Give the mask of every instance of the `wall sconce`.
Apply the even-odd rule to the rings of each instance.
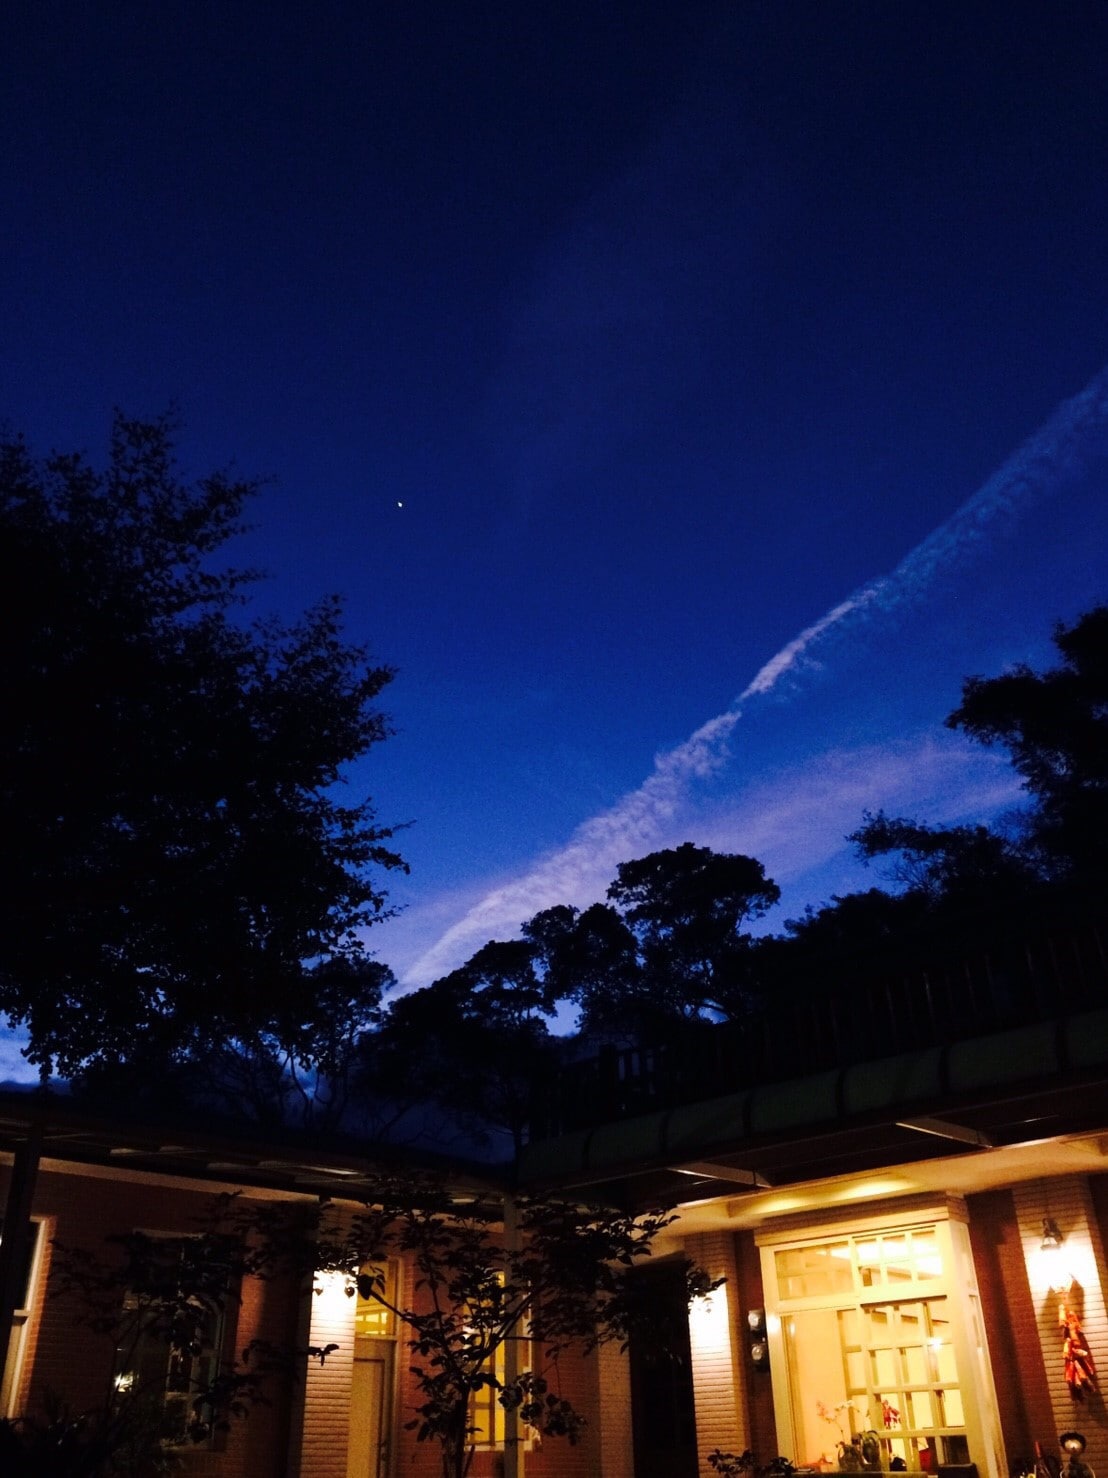
[[[1044,1216],[1043,1221],[1043,1232],[1041,1244],[1041,1251],[1045,1253],[1059,1250],[1064,1240],[1062,1233],[1051,1216]]]
[[[766,1338],[766,1318],[764,1309],[749,1309],[746,1316],[749,1341],[749,1353],[752,1364],[756,1370],[769,1371],[769,1350]]]

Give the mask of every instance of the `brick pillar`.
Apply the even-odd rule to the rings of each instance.
[[[1104,1289],[1105,1257],[1086,1178],[1075,1176],[1019,1184],[1012,1190],[1019,1228],[1056,1431],[1033,1434],[1044,1444],[1044,1450],[1059,1456],[1058,1433],[1071,1428],[1081,1431],[1089,1441],[1084,1460],[1100,1473],[1108,1473],[1108,1415],[1100,1396],[1075,1403],[1065,1382],[1062,1355],[1062,1332],[1058,1323],[1059,1289],[1067,1289],[1066,1300],[1079,1314],[1092,1356],[1097,1363],[1101,1389],[1108,1380],[1108,1325]],[[1047,1215],[1055,1222],[1064,1239],[1060,1250],[1042,1253],[1043,1220]]]
[[[700,1478],[710,1478],[711,1473],[706,1454],[715,1448],[741,1453],[751,1442],[743,1366],[745,1344],[738,1326],[740,1314],[739,1286],[733,1233],[725,1231],[691,1235],[684,1246],[688,1255],[714,1278],[724,1276],[728,1281],[706,1300],[697,1300],[690,1310],[689,1326]]]
[[[339,1345],[322,1364],[315,1357],[309,1361],[305,1382],[301,1445],[298,1478],[347,1478],[353,1364],[355,1300],[344,1293],[344,1281],[340,1274],[319,1274],[316,1279],[320,1293],[312,1295],[310,1344],[321,1349],[330,1344]]]
[[[596,1356],[598,1387],[600,1471],[596,1478],[633,1478],[633,1436],[629,1358],[614,1341],[599,1345]]]

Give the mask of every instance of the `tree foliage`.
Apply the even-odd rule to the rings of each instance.
[[[526,941],[489,941],[467,963],[429,986],[395,999],[379,1033],[364,1042],[368,1086],[400,1102],[437,1104],[471,1135],[482,1137],[491,1128],[506,1132],[517,1150],[523,1141],[534,1085],[543,1075],[555,1051],[547,1023],[556,1008],[550,987],[534,971],[535,949]]]
[[[1048,871],[1077,882],[1102,882],[1108,870],[1108,606],[1101,605],[1086,613],[1071,626],[1057,625],[1053,638],[1062,660],[1058,666],[1039,673],[1022,664],[994,678],[972,677],[965,682],[961,704],[946,721],[984,744],[1006,747],[1034,803],[1028,838]]]
[[[779,900],[780,891],[757,860],[741,854],[725,854],[687,842],[620,865],[607,894],[637,942],[640,965],[633,1011],[649,1032],[655,1033],[675,1023],[741,1015],[749,990],[749,957],[751,936],[745,926]]]
[[[1030,861],[1017,842],[981,824],[950,827],[933,827],[882,813],[866,814],[862,825],[849,837],[865,860],[892,857],[891,877],[911,896],[928,905],[955,905],[964,909],[994,906],[1026,894],[1040,881]]]
[[[4,893],[0,951],[0,1010],[29,1029],[31,1060],[69,1075],[92,1063],[126,1060],[140,1042],[162,1059],[224,1039],[269,1032],[294,1055],[308,1055],[316,1031],[310,963],[361,955],[360,930],[385,908],[378,872],[402,865],[367,800],[338,795],[344,769],[388,732],[375,701],[392,674],[342,638],[340,605],[328,598],[292,624],[247,619],[241,608],[251,575],[215,564],[257,485],[216,473],[186,484],[175,465],[171,425],[116,418],[104,471],[74,453],[36,459],[19,439],[0,445],[0,554],[7,637],[0,658],[5,703],[0,728],[0,817],[13,867]]]
[[[439,1443],[444,1478],[465,1478],[473,1455],[471,1400],[475,1392],[491,1388],[498,1402],[536,1432],[578,1440],[585,1422],[558,1390],[559,1359],[568,1352],[586,1353],[609,1340],[625,1346],[633,1334],[658,1335],[652,1302],[640,1296],[634,1274],[670,1218],[662,1211],[637,1215],[539,1197],[504,1203],[500,1197],[468,1196],[436,1179],[405,1175],[378,1183],[371,1201],[351,1216],[325,1205],[300,1254],[314,1270],[339,1272],[347,1281],[347,1289],[388,1308],[404,1329],[421,1402],[408,1424],[419,1440]],[[411,1259],[415,1275],[410,1298],[393,1290],[385,1271],[390,1258]],[[682,1265],[689,1300],[719,1285],[688,1261]],[[497,1355],[512,1343],[520,1353],[516,1376],[498,1372]],[[270,1221],[267,1236],[280,1249],[276,1222]],[[302,1217],[295,1234],[305,1236]]]
[[[579,1027],[582,1033],[617,1038],[638,1024],[642,979],[637,940],[624,920],[612,905],[596,903],[582,911],[564,904],[544,910],[523,925],[524,936],[532,943],[554,999],[571,1002],[579,1009]]]

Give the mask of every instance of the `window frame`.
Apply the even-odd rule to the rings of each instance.
[[[204,1389],[196,1374],[197,1362],[207,1362],[209,1383],[224,1370],[228,1349],[233,1350],[234,1328],[233,1306],[236,1301],[233,1272],[229,1267],[223,1305],[209,1307],[198,1299],[186,1300],[212,1321],[211,1336],[203,1341],[201,1354],[189,1356],[190,1370],[185,1388],[177,1391],[171,1389],[174,1362],[181,1358],[166,1333],[143,1323],[142,1311],[145,1306],[156,1315],[159,1301],[132,1288],[125,1289],[121,1307],[121,1338],[116,1347],[112,1386],[119,1397],[125,1398],[132,1387],[124,1382],[130,1372],[123,1367],[124,1360],[137,1369],[144,1363],[144,1346],[158,1346],[164,1354],[165,1376],[157,1385],[152,1381],[137,1393],[157,1396],[164,1411],[170,1411],[175,1397],[181,1397],[181,1424],[173,1423],[174,1429],[162,1432],[159,1439],[164,1447],[210,1450],[219,1446],[222,1434],[212,1426],[206,1437],[197,1440],[189,1434],[194,1408],[191,1391]],[[136,1234],[155,1244],[174,1245],[183,1253],[184,1244],[200,1242],[203,1234],[138,1228]],[[135,1321],[127,1352],[123,1346],[128,1315]]]
[[[781,1447],[800,1463],[808,1457],[797,1453],[798,1432],[795,1403],[802,1397],[792,1389],[795,1376],[784,1322],[793,1314],[850,1307],[862,1311],[878,1306],[945,1298],[970,1459],[985,1478],[999,1478],[1006,1470],[995,1391],[968,1231],[968,1216],[963,1202],[956,1198],[922,1204],[912,1200],[898,1207],[893,1203],[864,1215],[812,1214],[790,1227],[783,1218],[754,1235],[761,1259],[775,1418]],[[940,1274],[898,1285],[881,1284],[797,1297],[782,1296],[779,1280],[777,1253],[843,1241],[850,1243],[852,1260],[856,1241],[933,1230],[943,1266]],[[819,1393],[804,1392],[803,1400],[815,1400]],[[831,1447],[840,1435],[829,1427]]]
[[[19,1415],[17,1408],[27,1354],[31,1324],[41,1278],[47,1240],[45,1233],[46,1217],[32,1216],[29,1220],[31,1231],[23,1290],[24,1303],[12,1310],[12,1337],[9,1344],[6,1366],[0,1373],[0,1417],[11,1418]],[[0,1219],[0,1238],[2,1238],[2,1219]]]

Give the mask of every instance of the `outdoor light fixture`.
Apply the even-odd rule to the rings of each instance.
[[[1067,1431],[1060,1434],[1059,1443],[1066,1455],[1066,1461],[1062,1468],[1062,1478],[1094,1478],[1093,1469],[1082,1459],[1087,1444],[1084,1434],[1076,1431]]]
[[[769,1369],[769,1349],[766,1337],[766,1318],[764,1309],[749,1309],[746,1318],[749,1341],[749,1352],[752,1364],[756,1370],[765,1371]]]
[[[1043,1233],[1041,1243],[1041,1252],[1050,1252],[1059,1250],[1064,1240],[1062,1233],[1051,1216],[1044,1216],[1043,1221]]]

